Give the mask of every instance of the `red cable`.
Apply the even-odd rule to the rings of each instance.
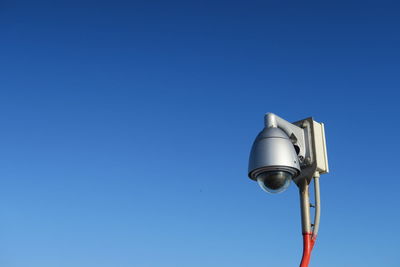
[[[303,254],[301,264],[300,262],[300,267],[308,267],[310,260],[311,252],[315,243],[316,239],[317,238],[313,236],[312,233],[303,233]]]

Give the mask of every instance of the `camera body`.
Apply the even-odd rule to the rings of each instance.
[[[284,191],[289,185],[292,179],[297,185],[304,180],[309,183],[316,172],[323,174],[329,171],[327,158],[324,125],[309,118],[293,123],[291,123],[271,113],[265,114],[265,128],[259,133],[254,142],[250,153],[248,175],[252,179],[258,182],[262,189],[268,192],[277,193]]]

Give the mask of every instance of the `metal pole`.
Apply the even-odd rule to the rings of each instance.
[[[303,253],[301,262],[299,267],[308,267],[310,259],[312,247],[311,238],[312,234],[311,229],[310,208],[309,191],[309,186],[305,178],[299,186],[300,197],[301,219],[302,224],[303,246]]]
[[[308,267],[311,255],[311,252],[314,246],[317,236],[319,228],[320,220],[320,195],[319,178],[319,174],[317,171],[314,175],[314,184],[315,204],[315,208],[314,225],[311,224],[310,209],[309,189],[309,185],[305,178],[299,185],[300,198],[301,212],[302,230],[303,240],[303,251],[302,260],[299,267]]]
[[[311,233],[311,229],[310,210],[309,189],[309,184],[308,186],[307,182],[305,178],[301,183],[299,187],[300,191],[300,201],[302,229],[302,233]]]

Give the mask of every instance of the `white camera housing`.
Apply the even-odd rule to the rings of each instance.
[[[297,185],[305,179],[308,184],[315,173],[323,174],[329,171],[327,156],[324,127],[323,123],[316,122],[311,118],[307,118],[303,120],[291,123],[271,113],[265,114],[265,127],[259,134],[255,140],[250,154],[248,174],[250,178],[260,183],[259,179],[260,175],[264,175],[270,172],[284,171],[290,174],[292,179]],[[272,191],[280,192],[284,190],[270,190]]]

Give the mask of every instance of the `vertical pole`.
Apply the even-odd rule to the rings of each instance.
[[[306,180],[304,178],[299,187],[300,193],[300,201],[301,215],[302,229],[302,233],[311,233],[311,228],[310,209],[309,188],[309,186]]]
[[[301,219],[302,224],[303,244],[303,251],[302,260],[299,267],[308,267],[309,261],[310,261],[311,251],[313,246],[311,226],[310,209],[309,186],[305,178],[299,186],[300,196]]]
[[[300,200],[301,212],[302,230],[303,240],[303,254],[301,263],[299,267],[308,267],[311,255],[311,252],[314,246],[317,236],[319,228],[320,220],[320,210],[321,206],[320,201],[320,192],[319,179],[320,175],[319,172],[315,172],[313,176],[314,180],[315,208],[314,225],[311,224],[310,209],[309,189],[309,185],[305,179],[299,183]]]

